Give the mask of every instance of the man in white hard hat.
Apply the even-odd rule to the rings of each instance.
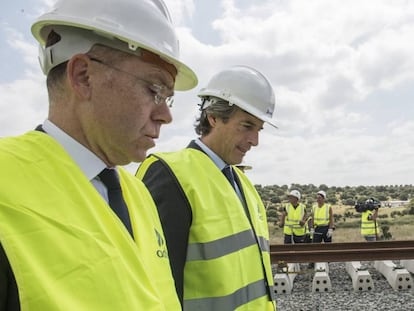
[[[148,149],[153,147],[159,134],[161,125],[171,122],[172,117],[168,107],[175,90],[192,89],[198,83],[195,74],[179,60],[178,41],[167,9],[162,0],[135,1],[131,0],[104,1],[98,0],[59,0],[52,11],[39,17],[32,27],[32,33],[40,44],[40,61],[43,72],[47,75],[47,85],[49,97],[49,113],[46,121],[36,129],[18,137],[4,138],[0,140],[0,162],[2,174],[0,187],[0,310],[37,310],[41,311],[64,310],[88,311],[141,310],[181,310],[169,264],[163,231],[154,202],[144,185],[133,176],[117,166],[144,160]]]
[[[332,242],[332,237],[334,229],[334,220],[333,213],[331,205],[325,202],[326,198],[326,192],[322,190],[317,192],[317,203],[312,206],[312,225],[311,234],[313,237],[312,242],[315,243],[328,242],[326,243]]]
[[[217,73],[199,93],[201,100],[200,108],[201,112],[195,128],[200,137],[192,141],[187,148],[177,152],[152,154],[140,166],[136,176],[142,179],[149,189],[157,205],[166,237],[169,255],[178,293],[182,300],[184,310],[275,310],[272,270],[270,262],[269,239],[265,208],[254,186],[236,166],[243,161],[245,154],[253,147],[258,145],[260,132],[265,121],[273,125],[272,116],[275,104],[273,89],[267,79],[257,70],[243,66],[235,66]]]
[[[283,212],[281,213],[279,225],[283,228],[284,236],[284,244],[303,243],[305,242],[305,226],[307,218],[306,209],[305,205],[299,202],[301,198],[301,193],[297,190],[291,190],[288,196],[289,203],[285,205]]]

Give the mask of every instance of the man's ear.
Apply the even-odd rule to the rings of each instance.
[[[76,54],[68,61],[67,70],[67,78],[73,92],[78,96],[83,99],[89,99],[92,93],[90,81],[91,62],[88,56],[84,54]]]
[[[217,123],[217,117],[216,117],[212,115],[208,114],[207,117],[207,118],[211,127],[215,127]]]

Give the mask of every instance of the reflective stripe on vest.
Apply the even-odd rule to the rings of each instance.
[[[247,230],[242,232],[213,241],[205,243],[190,243],[188,246],[187,257],[187,261],[203,260],[207,260],[221,257],[229,254],[234,252],[238,250],[256,244],[252,230]],[[260,247],[263,252],[270,252],[269,245],[263,237],[259,237],[259,241]]]
[[[324,204],[324,205],[320,207],[316,205],[315,204],[313,208],[314,214],[314,226],[324,226],[329,224],[329,204]]]
[[[164,236],[156,208],[148,191],[138,179],[120,168],[120,179],[136,240],[132,239],[125,227],[84,174],[57,142],[49,136],[40,132],[30,132],[19,137],[0,139],[0,168],[4,177],[0,179],[0,242],[4,248],[15,276],[19,291],[21,310],[50,310],[103,311],[126,310],[177,311],[182,309],[176,293],[168,260]]]
[[[207,155],[195,149],[188,148],[178,152],[157,154],[149,158],[157,157],[163,160],[170,168],[176,177],[192,208],[192,224],[190,230],[186,265],[184,271],[184,310],[218,310],[222,311],[233,310],[274,310],[275,306],[270,297],[273,293],[273,280],[270,262],[269,239],[265,208],[256,190],[244,174],[233,166],[233,168],[239,179],[247,204],[247,208],[251,219],[250,223],[241,202],[224,175],[215,165]],[[200,176],[209,176],[201,179]],[[254,232],[257,236],[257,243],[255,237]]]
[[[373,220],[369,220],[368,217],[373,214],[373,212],[369,210],[367,210],[361,214],[361,235],[374,235],[377,233],[376,230],[376,222]]]
[[[286,216],[284,228],[284,234],[288,235],[292,235],[293,234],[299,236],[304,235],[305,233],[305,227],[300,225],[299,222],[303,219],[305,208],[303,204],[299,203],[297,207],[295,209],[291,203],[288,203],[285,208],[287,214]]]
[[[260,280],[242,288],[231,294],[226,296],[210,298],[203,298],[187,300],[185,301],[184,308],[186,310],[209,311],[214,310],[235,310],[239,307],[265,295],[266,295],[267,291],[262,280]],[[275,290],[272,288],[273,292]]]

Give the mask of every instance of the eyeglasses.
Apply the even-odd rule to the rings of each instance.
[[[93,57],[89,57],[90,60],[99,63],[119,72],[126,74],[132,77],[138,81],[145,84],[147,88],[149,93],[154,97],[154,104],[159,105],[165,103],[171,108],[174,101],[173,95],[169,95],[169,89],[165,85],[161,85],[148,81],[137,76],[133,74],[116,67],[110,65],[103,61]]]

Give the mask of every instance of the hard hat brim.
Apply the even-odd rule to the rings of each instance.
[[[45,46],[48,33],[42,30],[49,28],[48,26],[57,26],[59,25],[79,28],[84,29],[88,29],[95,32],[95,34],[105,37],[114,38],[128,43],[129,44],[134,44],[140,48],[145,49],[159,56],[167,62],[175,66],[177,70],[177,75],[175,78],[175,84],[174,89],[181,91],[189,90],[198,85],[198,78],[192,69],[177,59],[151,46],[141,42],[133,42],[125,36],[119,34],[115,35],[112,33],[101,28],[98,30],[98,26],[94,27],[89,20],[89,24],[85,23],[79,23],[73,18],[72,22],[70,17],[66,17],[66,21],[58,20],[54,20],[54,15],[52,14],[46,13],[39,18],[31,27],[31,31],[34,37],[37,39],[41,46]]]

